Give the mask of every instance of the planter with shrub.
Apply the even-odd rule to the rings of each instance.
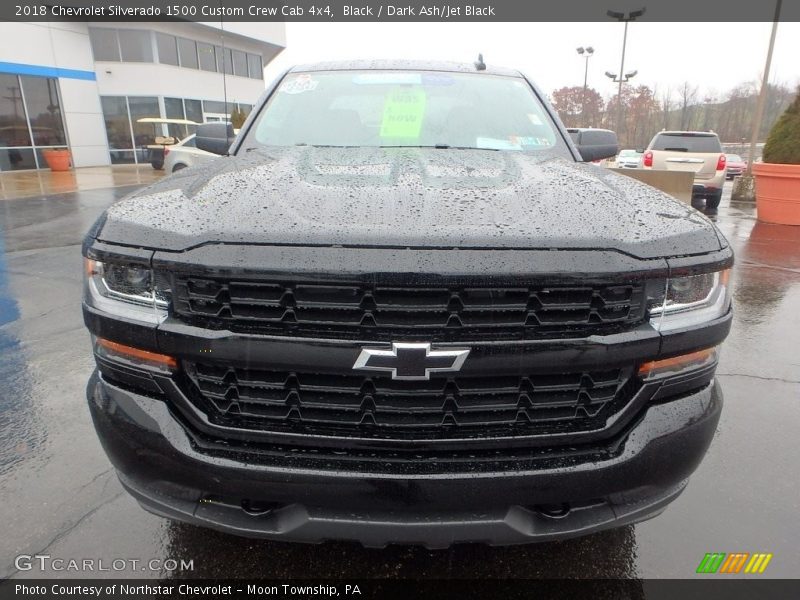
[[[756,184],[756,200],[758,220],[771,223],[800,226],[800,88],[798,94],[793,102],[772,128],[763,152],[763,163],[753,163],[753,172]]]

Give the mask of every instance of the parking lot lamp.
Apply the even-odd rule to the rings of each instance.
[[[586,47],[581,47],[577,48],[577,53],[585,58],[585,68],[583,88],[582,98],[581,117],[584,126],[587,126],[585,115],[585,104],[587,91],[588,77],[588,63],[594,52],[594,49],[591,45]]]
[[[625,75],[624,68],[628,26],[629,22],[633,21],[645,14],[647,8],[643,7],[641,9],[633,11],[627,13],[610,10],[607,11],[607,16],[624,23],[624,33],[620,69],[618,79],[613,75],[610,76],[614,82],[619,84],[618,91],[618,104],[617,127],[618,129],[622,121],[622,85],[626,82],[638,72],[634,71]],[[609,76],[608,71],[605,75]]]

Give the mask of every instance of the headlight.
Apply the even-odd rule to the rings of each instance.
[[[722,271],[668,279],[662,291],[649,298],[649,306],[652,325],[659,331],[665,331],[688,327],[712,320],[725,315],[730,307],[730,288],[729,284],[730,268]]]
[[[98,308],[124,317],[151,322],[161,322],[167,316],[168,292],[165,285],[160,285],[151,269],[140,265],[103,262],[86,258],[85,263],[85,276],[87,300]]]

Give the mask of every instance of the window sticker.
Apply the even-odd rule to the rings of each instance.
[[[457,82],[453,77],[445,73],[431,73],[422,75],[422,86],[446,86],[453,85]]]
[[[392,91],[386,96],[380,133],[381,138],[419,138],[426,107],[426,94],[422,89],[414,88],[398,89]]]
[[[394,73],[382,73],[364,73],[353,76],[352,82],[358,85],[419,85],[422,81],[421,75],[417,73],[404,73],[400,72]]]
[[[318,85],[318,80],[313,79],[310,74],[301,74],[296,77],[288,81],[283,82],[278,91],[282,93],[293,94],[299,94],[304,92],[313,91]]]
[[[520,146],[552,146],[551,142],[546,138],[530,136],[510,136],[509,138],[512,144]]]
[[[495,150],[522,150],[521,146],[507,139],[501,139],[485,137],[478,137],[476,140],[476,148]]]

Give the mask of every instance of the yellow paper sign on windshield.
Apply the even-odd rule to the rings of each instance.
[[[419,137],[424,116],[426,101],[426,95],[422,89],[408,88],[410,89],[397,89],[388,94],[385,101],[380,136],[386,138],[415,138]]]

